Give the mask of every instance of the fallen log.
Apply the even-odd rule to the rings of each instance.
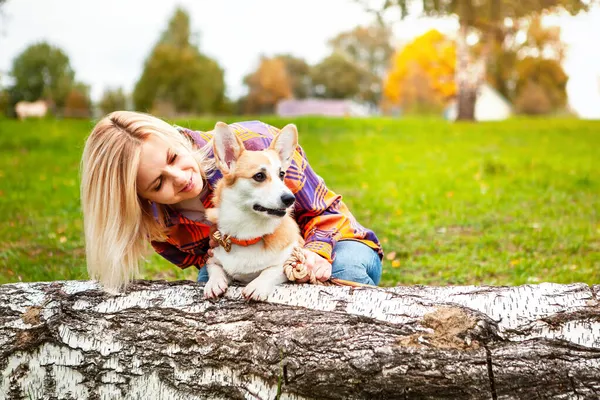
[[[108,295],[92,281],[66,281],[50,283],[23,283],[0,285],[0,399],[306,399],[429,399],[595,399],[600,397],[600,308],[597,298],[598,286],[545,284],[513,287],[401,287],[377,289],[303,285],[285,285],[277,288],[266,302],[245,302],[238,287],[229,287],[225,297],[217,301],[203,300],[203,285],[190,282],[136,281],[121,295]]]

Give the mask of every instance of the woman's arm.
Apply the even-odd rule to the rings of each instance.
[[[296,197],[296,201],[294,210],[295,216],[305,240],[305,248],[318,254],[332,263],[332,251],[337,241],[342,235],[342,230],[351,225],[353,218],[343,203],[341,197],[326,187],[324,180],[313,171],[302,148],[298,146],[293,158],[293,162],[286,172],[285,183],[294,193]]]
[[[190,248],[189,252],[185,251],[170,243],[166,242],[162,242],[152,241],[151,244],[154,249],[157,253],[168,261],[183,269],[193,265],[199,266],[199,268],[205,265],[208,258],[206,251],[204,250],[205,246],[197,245],[196,247]]]

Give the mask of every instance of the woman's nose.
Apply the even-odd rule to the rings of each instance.
[[[174,183],[178,186],[186,185],[188,183],[188,179],[185,174],[184,171],[176,169],[171,169],[170,174],[172,178]]]

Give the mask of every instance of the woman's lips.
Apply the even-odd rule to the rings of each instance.
[[[182,192],[187,192],[191,191],[194,187],[193,175],[192,174],[188,183],[181,191]]]

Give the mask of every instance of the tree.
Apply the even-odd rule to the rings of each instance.
[[[526,82],[519,96],[517,96],[514,106],[517,112],[522,114],[537,115],[547,114],[552,111],[552,105],[547,95],[542,87],[538,84],[530,80]]]
[[[281,54],[276,56],[273,58],[280,59],[284,64],[290,84],[292,92],[294,98],[301,99],[308,97],[311,93],[311,89],[312,85],[310,75],[310,67],[304,59],[293,56],[289,54]]]
[[[14,79],[14,86],[10,89],[12,106],[21,100],[34,101],[41,99],[47,100],[59,109],[63,108],[74,81],[75,74],[70,64],[68,56],[59,48],[44,42],[29,46],[29,47],[16,57],[13,63],[11,74]]]
[[[89,118],[91,115],[91,110],[90,87],[77,81],[72,87],[66,99],[63,114],[64,117],[73,118]]]
[[[203,285],[187,282],[136,281],[123,293],[114,296],[103,292],[94,282],[80,281],[0,284],[0,397],[14,399],[40,398],[61,399],[129,398],[154,399],[252,398],[257,399],[505,399],[598,399],[599,349],[597,323],[600,307],[597,298],[598,287],[585,284],[558,285],[550,284],[509,287],[404,287],[349,290],[345,287],[306,285],[280,285],[266,302],[244,302],[240,287],[230,286],[223,298],[216,302],[203,299]]]
[[[446,0],[442,1],[420,0],[386,0],[381,8],[373,10],[382,22],[382,14],[386,9],[395,8],[400,10],[402,18],[408,15],[409,9],[416,3],[422,5],[424,15],[440,16],[445,15],[456,15],[459,20],[460,29],[457,38],[457,59],[456,80],[458,91],[458,120],[473,120],[476,95],[479,86],[485,78],[487,68],[488,58],[494,46],[502,42],[504,25],[506,18],[518,19],[545,11],[554,10],[560,8],[574,15],[580,11],[587,9],[598,0],[552,0],[518,1],[484,0],[480,1],[464,0],[456,1]],[[481,40],[485,45],[478,60],[474,58],[466,40],[467,35],[472,32],[478,33]],[[368,6],[369,0],[354,0]]]
[[[251,114],[262,113],[272,113],[277,103],[281,100],[292,97],[292,85],[287,71],[285,62],[281,57],[275,58],[261,57],[260,63],[256,71],[244,78],[244,83],[248,88],[248,94],[244,101],[244,111]]]
[[[312,68],[311,75],[316,97],[340,99],[351,98],[357,96],[360,92],[360,83],[364,75],[365,71],[344,56],[338,53],[333,53],[318,64]]]
[[[121,110],[125,110],[127,106],[127,98],[122,88],[112,89],[109,88],[105,90],[101,99],[99,103],[99,108],[103,114],[107,114],[114,111]]]
[[[519,75],[518,66],[526,57],[538,60],[554,60],[559,69],[564,58],[565,44],[560,40],[560,27],[543,27],[541,15],[536,14],[524,18],[507,20],[501,30],[496,34],[492,49],[489,54],[489,60],[487,68],[487,81],[499,91],[509,101],[514,102],[519,94],[516,90],[518,80],[524,80]],[[480,52],[483,45],[479,44],[473,49],[476,53]],[[518,39],[524,37],[524,41]],[[566,90],[564,96],[566,97]]]
[[[9,110],[9,100],[10,100],[8,91],[0,87],[0,115],[10,115]]]
[[[522,33],[526,39],[521,43],[516,43],[507,39],[505,47],[494,50],[496,62],[488,64],[488,80],[511,102],[519,102],[517,109],[523,112],[537,114],[553,111],[565,106],[567,97],[566,89],[567,77],[560,64],[565,49],[559,38],[559,31],[554,28],[542,28],[538,18],[534,16],[533,21],[519,21],[521,28],[513,34]],[[454,78],[456,45],[437,31],[431,31],[419,37],[399,51],[393,58],[392,65],[385,82],[385,99],[384,106],[401,105],[406,112],[423,111],[429,112],[439,110],[447,100],[457,92]],[[522,93],[527,86],[532,93]],[[423,83],[426,78],[430,81],[429,87]],[[474,47],[475,54],[480,51],[481,47]],[[541,96],[547,97],[540,101]]]
[[[383,108],[388,108],[395,105],[401,106],[404,112],[428,113],[440,111],[448,100],[456,94],[456,85],[454,80],[456,59],[456,45],[437,30],[430,30],[399,50],[392,59],[391,66],[384,82],[384,97]]]
[[[381,96],[383,78],[388,67],[390,58],[393,52],[391,44],[391,29],[378,24],[373,24],[369,26],[358,26],[350,31],[340,33],[328,42],[334,52],[344,56],[365,72],[361,78],[359,96],[362,100],[375,104],[379,103]]]
[[[516,102],[517,109],[526,114],[540,114],[561,109],[566,105],[567,99],[566,87],[568,78],[561,66],[556,60],[544,59],[532,57],[527,57],[517,63],[517,69],[518,79],[516,85]],[[545,100],[538,99],[543,96]]]
[[[152,111],[155,106],[162,104],[168,104],[173,113],[200,113],[215,112],[222,109],[225,99],[225,93],[224,72],[217,62],[202,54],[191,40],[189,15],[183,10],[178,8],[170,21],[167,29],[163,33],[145,63],[142,75],[136,84],[133,94],[133,100],[137,110]]]

